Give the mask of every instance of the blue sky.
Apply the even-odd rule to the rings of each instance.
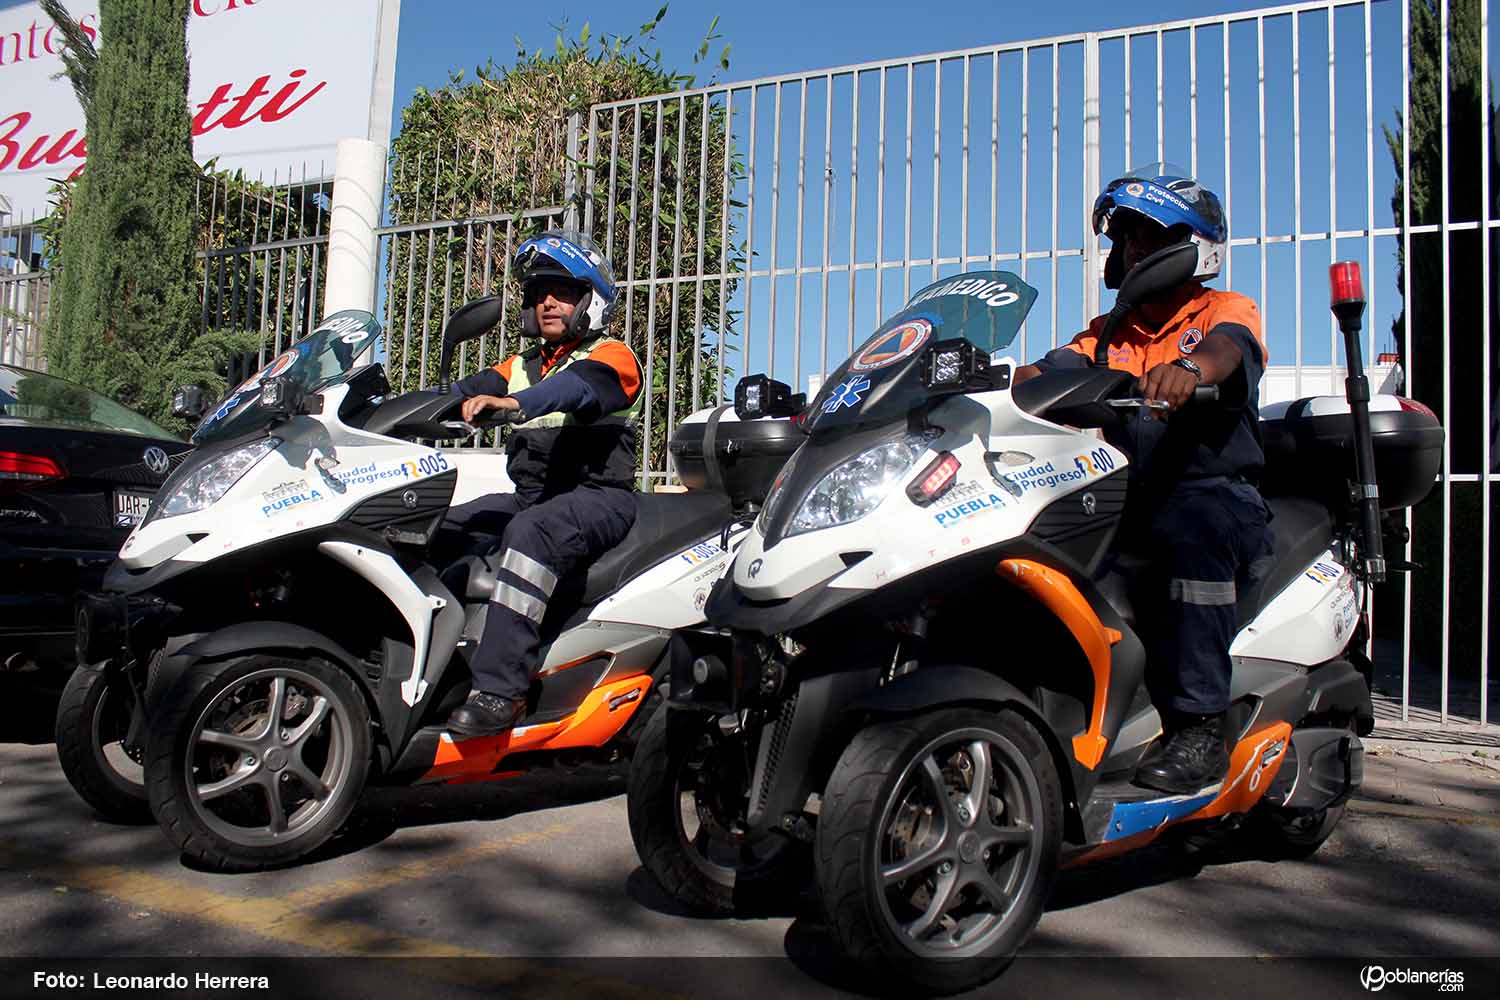
[[[729,72],[721,79],[735,80],[1012,41],[1203,16],[1264,6],[1247,0],[1156,0],[1149,4],[1108,3],[1101,0],[1065,0],[1053,3],[895,2],[888,0],[768,0],[730,3],[674,1],[656,34],[665,63],[687,65],[715,15],[720,18],[716,32],[731,46]],[[509,66],[515,51],[513,36],[519,35],[528,46],[550,45],[555,33],[550,26],[566,21],[575,33],[587,21],[593,33],[632,34],[659,9],[661,0],[600,0],[543,4],[465,0],[404,0],[401,15],[396,86],[398,110],[415,86],[442,85],[449,69],[463,67],[469,72],[488,58]]]

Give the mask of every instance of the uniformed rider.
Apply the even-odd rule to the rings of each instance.
[[[1163,720],[1165,738],[1144,757],[1134,776],[1137,785],[1178,794],[1191,793],[1226,777],[1229,761],[1223,719],[1229,704],[1231,665],[1229,650],[1236,626],[1236,602],[1262,573],[1271,555],[1270,512],[1257,488],[1264,461],[1258,426],[1258,386],[1267,358],[1257,306],[1243,295],[1206,288],[1202,283],[1218,275],[1227,249],[1227,224],[1218,197],[1181,172],[1158,163],[1112,181],[1095,201],[1092,228],[1112,241],[1105,271],[1106,286],[1117,289],[1124,274],[1148,255],[1173,244],[1191,241],[1198,249],[1197,269],[1189,281],[1138,306],[1118,327],[1108,351],[1108,367],[1136,374],[1144,398],[1165,403],[1170,417],[1132,420],[1105,431],[1106,439],[1129,455],[1131,486],[1120,547],[1144,550],[1154,565],[1138,616],[1148,652],[1148,687]],[[1106,318],[1100,315],[1072,341],[1017,372],[1018,382],[1050,370],[1090,366]],[[1197,405],[1176,413],[1200,385],[1219,385],[1222,403]]]
[[[527,695],[538,654],[540,625],[559,580],[622,542],[637,514],[631,485],[636,475],[637,419],[641,405],[641,367],[629,347],[606,334],[618,300],[609,262],[590,238],[573,231],[553,231],[521,244],[513,264],[522,288],[522,332],[541,343],[456,383],[466,421],[492,410],[517,411],[505,450],[515,493],[490,495],[451,509],[445,527],[472,536],[499,537],[497,584],[472,663],[473,683],[468,699],[450,715],[447,728],[464,737],[497,734],[518,725],[526,713]]]

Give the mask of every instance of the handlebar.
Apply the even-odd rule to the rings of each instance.
[[[1140,409],[1164,411],[1169,408],[1165,401],[1157,400],[1149,400],[1139,397],[1108,400],[1107,405],[1119,409]],[[1220,399],[1220,387],[1216,385],[1203,385],[1195,389],[1189,402],[1196,404],[1216,402]]]
[[[494,409],[486,411],[480,416],[464,425],[474,432],[506,426],[521,422],[527,419],[525,414],[519,410],[501,409]]]

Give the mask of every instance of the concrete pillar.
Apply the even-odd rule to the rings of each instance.
[[[386,160],[386,146],[362,139],[341,139],[337,146],[331,209],[323,317],[344,309],[374,311],[379,272],[379,241],[376,230],[381,218]]]

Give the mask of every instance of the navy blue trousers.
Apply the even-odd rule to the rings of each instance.
[[[584,568],[622,542],[635,521],[636,509],[633,491],[624,488],[586,484],[565,493],[533,502],[517,494],[493,494],[450,509],[444,524],[444,535],[451,539],[457,532],[472,540],[468,548],[500,554],[496,589],[488,609],[481,641],[471,660],[474,689],[508,698],[524,697],[537,665],[540,626],[560,578]]]
[[[1232,665],[1229,650],[1236,631],[1237,602],[1265,573],[1273,553],[1269,509],[1257,490],[1247,483],[1222,480],[1185,481],[1148,516],[1147,536],[1153,569],[1137,591],[1138,626],[1149,655],[1147,685],[1157,710],[1200,715],[1218,714],[1229,708]]]

